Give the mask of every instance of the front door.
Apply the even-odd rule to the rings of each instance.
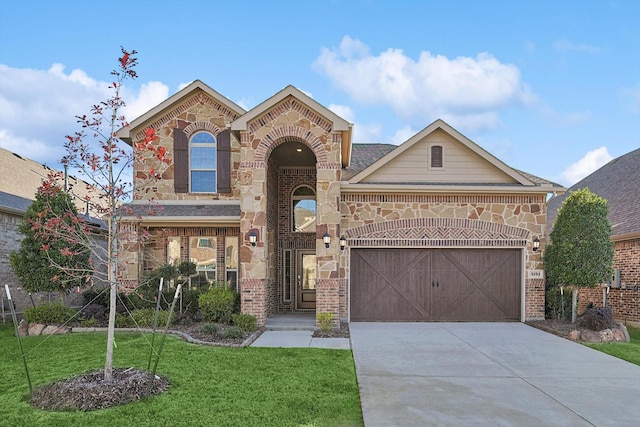
[[[298,251],[296,266],[297,296],[297,309],[316,309],[316,279],[317,275],[316,270],[317,263],[315,251]]]

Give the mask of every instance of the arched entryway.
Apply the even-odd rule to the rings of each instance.
[[[316,256],[317,198],[317,182],[316,157],[311,149],[302,141],[287,138],[272,150],[267,160],[267,232],[273,242],[269,256],[270,274],[275,283],[272,303],[276,308],[276,312],[306,311],[315,313],[316,305],[317,262]]]

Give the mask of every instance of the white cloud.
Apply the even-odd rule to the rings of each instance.
[[[390,138],[390,144],[399,145],[405,142],[417,133],[416,131],[409,126],[406,126],[396,131],[397,132]]]
[[[126,106],[123,111],[128,120],[131,121],[145,113],[152,108],[161,103],[169,97],[169,87],[161,82],[153,81],[141,85],[138,95],[126,93],[124,95],[125,99],[129,99]]]
[[[90,113],[90,107],[108,98],[112,94],[108,88],[110,82],[101,81],[90,76],[82,70],[75,69],[67,73],[62,64],[54,64],[47,70],[23,68],[13,68],[0,63],[0,146],[37,161],[53,165],[58,162],[64,154],[63,146],[66,141],[65,136],[80,130],[76,116]],[[166,99],[169,89],[161,82],[150,82],[141,85],[139,89],[132,90],[125,86],[122,96],[128,105],[124,111],[129,121]]]
[[[457,126],[461,123],[467,123],[481,127],[491,127],[496,125],[496,111],[511,104],[527,104],[535,98],[529,88],[521,82],[520,71],[515,65],[502,63],[488,53],[479,53],[476,58],[466,57],[449,58],[423,51],[417,60],[406,56],[401,49],[389,49],[376,56],[371,54],[367,46],[359,40],[345,36],[337,49],[324,48],[314,63],[314,68],[331,79],[334,84],[359,103],[389,105],[399,116],[413,124],[422,124],[447,116],[452,125]],[[489,118],[489,123],[478,123],[481,118]]]
[[[571,51],[576,52],[593,53],[598,53],[602,50],[597,47],[585,44],[575,43],[567,39],[557,39],[553,44],[553,48],[561,52],[567,52]]]
[[[330,110],[348,122],[353,123],[353,130],[352,141],[355,143],[374,143],[379,142],[382,134],[382,125],[375,123],[371,123],[365,124],[356,122],[355,118],[355,114],[349,106],[334,104],[330,104],[328,108]]]
[[[585,156],[575,163],[571,164],[568,168],[563,171],[562,177],[566,183],[570,186],[581,180],[612,160],[613,158],[609,153],[607,147],[604,146],[588,152]]]

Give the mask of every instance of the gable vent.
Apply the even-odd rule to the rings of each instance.
[[[431,159],[430,166],[433,168],[442,168],[443,166],[443,147],[438,145],[433,145],[435,146],[431,146]]]

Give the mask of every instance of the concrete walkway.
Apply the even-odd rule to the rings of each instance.
[[[296,313],[291,315],[282,314],[269,318],[265,326],[266,330],[250,345],[254,347],[308,348],[342,349],[349,350],[351,347],[349,338],[313,338],[313,332],[316,328],[315,313],[304,314]]]
[[[640,426],[640,367],[520,323],[350,323],[350,332],[366,427],[385,426]]]

